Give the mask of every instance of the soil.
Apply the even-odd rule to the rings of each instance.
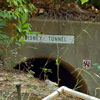
[[[37,79],[33,77],[33,75],[17,70],[6,70],[2,68],[0,68],[0,94],[4,96],[5,98],[9,95],[10,95],[9,98],[9,100],[11,100],[12,97],[12,100],[16,100],[17,99],[16,95],[17,96],[16,92],[17,94],[15,83],[20,81],[21,83],[22,81],[22,86],[21,90],[22,89],[21,91],[24,97],[25,96],[24,100],[25,99],[27,100],[26,97],[28,98],[29,95],[30,99],[32,97],[43,98],[55,90],[48,89],[48,87],[45,87],[45,82],[42,80]]]
[[[93,6],[87,5],[84,7],[84,6],[82,7],[81,5],[81,7],[78,5],[74,3],[65,3],[62,1],[63,2],[56,4],[58,5],[55,5],[53,0],[49,0],[52,2],[43,2],[46,0],[41,1],[43,0],[37,0],[39,1],[33,0],[33,4],[38,8],[35,10],[34,11],[34,16],[37,17],[49,18],[50,20],[50,18],[53,19],[67,20],[82,21],[92,21],[99,22],[100,20],[100,9]]]
[[[56,90],[59,87],[49,85],[45,82],[47,81],[41,80],[38,78],[34,78],[34,76],[28,73],[23,72],[18,70],[12,69],[14,70],[11,70],[0,68],[0,100],[17,100],[18,96],[17,95],[17,90],[15,84],[17,82],[22,82],[21,88],[21,92],[22,94],[23,100],[40,100],[45,97],[47,96]],[[68,100],[72,98],[75,98],[70,95],[66,94],[63,94],[61,95],[54,100]],[[75,99],[73,100],[82,100],[84,99],[77,98]]]

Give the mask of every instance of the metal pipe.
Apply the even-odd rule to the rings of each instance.
[[[18,100],[22,100],[21,91],[21,86],[22,82],[17,82],[15,83],[17,90],[18,96]]]
[[[43,99],[41,100],[52,100],[56,98],[58,96],[60,96],[58,95],[64,93],[64,92],[73,96],[78,97],[85,100],[100,100],[100,99],[92,96],[86,95],[88,94],[81,93],[77,91],[70,89],[64,86],[61,87],[51,94]]]

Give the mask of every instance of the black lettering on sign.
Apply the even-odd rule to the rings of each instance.
[[[64,37],[53,37],[50,36],[48,37],[49,41],[63,42],[66,42],[66,38]]]
[[[36,40],[36,36],[33,36],[33,40]]]
[[[54,37],[49,36],[49,40],[51,41],[54,41]]]
[[[58,39],[59,38],[55,37],[55,41],[58,41]]]
[[[30,36],[30,40],[32,40],[32,36]]]
[[[49,42],[50,40],[50,35],[49,37]]]
[[[42,36],[39,36],[39,40],[41,41],[42,40]]]
[[[28,35],[27,38],[24,40],[29,40],[30,37]]]
[[[66,38],[64,37],[63,36],[63,41],[66,42]]]
[[[74,37],[68,36],[70,37],[66,36],[61,36],[57,35],[59,36],[55,35],[28,35],[26,39],[24,39],[28,42],[37,42],[50,43],[66,43],[70,44],[68,43],[74,44]]]
[[[62,41],[63,43],[62,37],[54,37],[58,39],[56,40],[61,42]]]

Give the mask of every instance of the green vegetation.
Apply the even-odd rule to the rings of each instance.
[[[88,4],[92,6],[94,6],[98,8],[100,8],[100,0],[63,0],[65,1],[59,0],[54,0],[54,3],[57,4],[62,3],[60,2],[70,3],[75,2],[75,3],[83,5],[84,4]],[[51,0],[47,0],[49,1]],[[45,1],[46,0],[44,0],[44,1]]]
[[[36,8],[35,7],[30,1],[31,0],[25,1],[27,0],[6,0],[8,1],[4,1],[5,5],[6,6],[2,6],[0,10],[0,59],[1,59],[0,63],[1,65],[4,64],[6,66],[5,62],[8,62],[7,65],[11,64],[12,66],[16,64],[16,60],[18,53],[18,52],[21,48],[24,43],[25,43],[24,39],[21,39],[21,37],[27,37],[27,34],[32,34],[31,28],[31,24],[27,22],[28,19]],[[8,32],[4,29],[6,29],[9,28],[9,35]],[[12,54],[13,58],[11,56]],[[14,45],[15,43],[15,47]],[[9,49],[9,53],[8,51]]]
[[[26,38],[28,34],[40,34],[40,32],[32,32],[31,28],[31,24],[28,22],[28,18],[33,14],[36,9],[36,8],[33,3],[32,4],[30,0],[7,0],[6,5],[6,7],[2,7],[0,10],[0,66],[4,65],[5,67],[8,66],[12,66],[16,65],[18,61],[17,60],[18,58],[16,57],[20,56],[21,57],[20,61],[23,62],[28,58],[24,57],[24,58],[20,55],[18,55],[20,50],[23,48],[23,44],[25,43],[25,40],[21,38],[24,37]],[[75,4],[79,4],[79,6],[83,6],[81,7],[88,5],[92,7],[93,6],[97,8],[100,8],[100,0],[65,0],[66,3],[70,3],[74,2]],[[59,85],[60,78],[59,77],[59,68],[61,60],[58,60],[63,57],[69,49],[71,45],[68,45],[60,57],[59,52],[59,48],[57,44],[57,57],[56,61],[57,69],[57,77],[58,81],[57,84]],[[48,78],[47,73],[52,73],[52,70],[44,67],[45,68],[41,68],[43,73],[44,73],[44,80],[46,80]],[[100,86],[98,82],[97,84],[97,82],[91,74],[86,71],[82,69],[77,69],[79,72],[83,71],[90,75],[93,80],[95,81],[98,86],[99,88]],[[26,77],[27,77],[31,78],[35,73],[32,70],[28,70],[28,73]],[[82,32],[76,37],[77,41],[78,39],[82,34],[82,33],[86,33],[90,38],[90,34],[87,31],[83,29]],[[54,0],[54,6],[57,7],[58,7],[57,5],[63,1],[61,0]],[[96,63],[94,63],[92,68],[96,68],[100,69],[100,64]],[[82,87],[80,85],[78,88],[79,83],[83,80],[77,80],[77,82],[75,86],[75,89]],[[9,81],[12,77],[12,76],[8,74],[6,77],[6,81]],[[34,49],[38,49],[32,46],[28,46],[28,48]],[[3,96],[3,94],[0,98],[1,100],[5,100]],[[4,30],[7,28],[9,28],[9,35],[8,32]],[[29,67],[34,67],[34,64],[33,64]],[[50,0],[48,0],[49,3]],[[97,76],[99,77],[98,74]],[[14,77],[16,77],[15,75]]]
[[[32,13],[34,11],[35,7],[30,1],[22,0],[7,0],[6,5],[7,3],[7,7],[1,9],[0,12],[0,18],[1,18],[0,22],[0,26],[3,28],[6,26],[11,26],[13,31],[12,30],[11,35],[14,37],[10,40],[13,40],[14,38],[18,40],[22,37],[27,36],[27,34],[31,34],[32,33],[31,31],[31,27],[30,23],[27,22],[28,19]],[[7,21],[15,21],[11,23],[10,23]]]
[[[52,70],[44,67],[42,68],[41,68],[44,74],[44,80],[48,79],[47,73],[52,73]],[[40,75],[40,77],[41,77],[41,76]]]

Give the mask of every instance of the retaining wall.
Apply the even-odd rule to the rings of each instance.
[[[91,60],[91,62],[92,64],[100,62],[100,54],[99,56],[100,48],[99,44],[100,42],[100,24],[98,23],[87,22],[75,21],[69,21],[59,20],[43,19],[39,19],[35,18],[33,21],[33,19],[29,19],[29,21],[32,25],[32,30],[35,31],[39,31],[43,33],[41,34],[56,35],[73,35],[74,37],[74,44],[58,44],[59,52],[60,57],[62,54],[63,56],[61,59],[70,64],[77,69],[78,68],[83,68],[83,60]],[[53,57],[57,58],[57,53],[58,49],[57,48],[57,44],[47,43],[43,43],[39,42],[41,43],[26,43],[26,46],[33,46],[38,49],[34,49],[24,48],[23,52],[22,50],[22,55],[28,57],[32,57],[44,56]],[[88,86],[90,94],[93,95],[95,94],[95,90],[98,86],[96,82],[85,72],[80,73],[85,80]],[[98,83],[100,83],[100,79],[95,75],[98,74],[99,76],[99,69],[91,67],[90,69],[86,70],[87,71],[96,79]],[[66,48],[68,49],[66,53],[63,55],[63,51],[64,52]],[[99,96],[98,93],[97,95]]]

